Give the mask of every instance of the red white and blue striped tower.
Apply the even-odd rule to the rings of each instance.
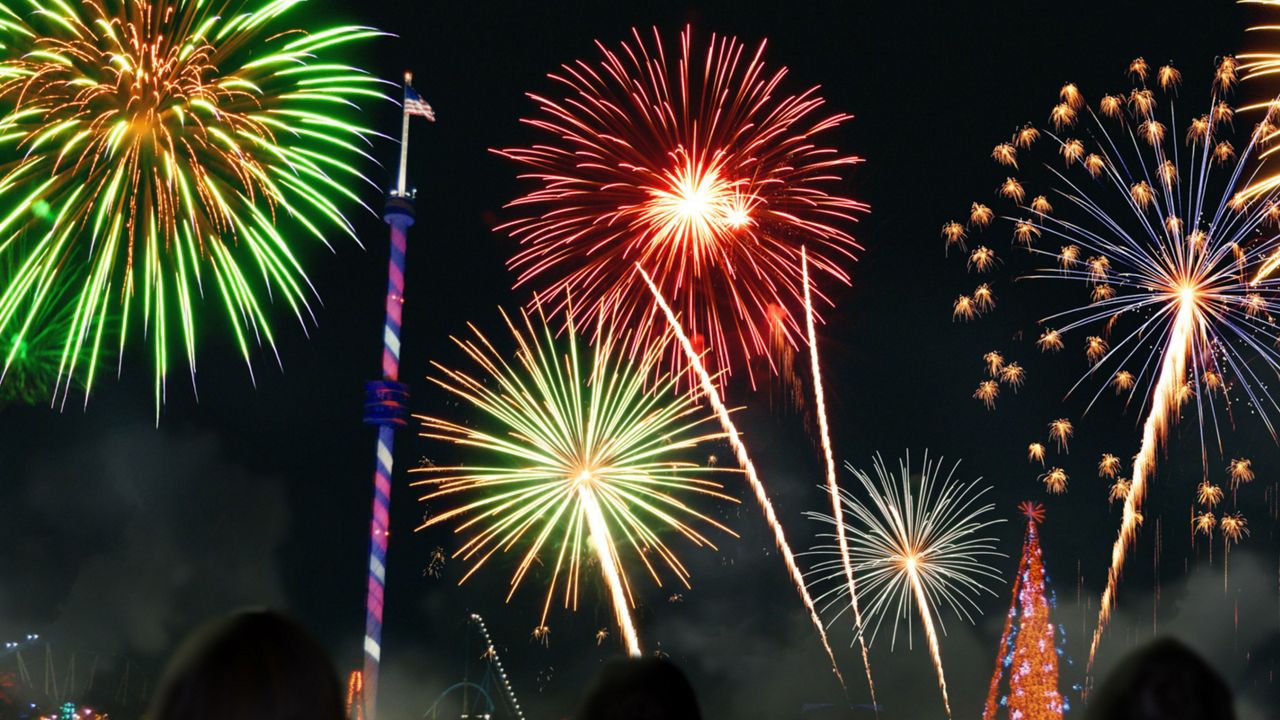
[[[433,111],[411,87],[411,75],[406,73],[405,78],[399,163],[396,184],[388,194],[384,210],[384,219],[390,228],[390,245],[383,339],[382,379],[366,383],[365,423],[378,426],[371,527],[364,649],[363,691],[365,720],[375,720],[381,648],[390,500],[392,486],[394,437],[395,429],[406,425],[408,387],[398,381],[399,371],[407,230],[415,220],[414,192],[407,184],[407,162],[410,116],[419,115],[434,121]]]

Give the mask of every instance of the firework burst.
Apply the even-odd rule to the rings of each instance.
[[[927,451],[919,472],[912,471],[909,456],[899,462],[896,475],[877,455],[872,466],[875,476],[849,466],[865,493],[867,500],[841,489],[842,505],[847,514],[848,555],[864,600],[864,618],[873,644],[886,618],[892,622],[891,648],[896,641],[900,622],[906,619],[909,644],[912,636],[910,614],[919,615],[949,717],[951,712],[942,662],[938,631],[947,632],[939,608],[946,606],[970,623],[980,611],[974,599],[979,593],[993,593],[984,583],[1001,579],[988,560],[1004,555],[996,551],[995,539],[982,535],[983,530],[1003,520],[986,518],[992,504],[978,504],[990,487],[979,487],[980,478],[968,483],[954,479],[957,462],[943,477],[941,460],[931,463]],[[809,574],[813,585],[828,587],[816,599],[824,613],[834,613],[833,621],[851,607],[843,570],[845,558],[839,545],[823,544],[810,551],[820,558]],[[808,517],[833,527],[837,521],[828,514],[812,512]],[[823,536],[836,539],[836,533]]]
[[[1193,530],[1195,534],[1199,534],[1210,535],[1217,522],[1216,518],[1212,512],[1204,511],[1193,515],[1192,522]]]
[[[1099,477],[1110,479],[1116,478],[1121,470],[1122,464],[1118,457],[1109,453],[1104,453],[1101,457],[1098,466],[1098,471]]]
[[[1109,387],[1143,413],[1142,433],[1090,652],[1091,666],[1110,614],[1128,549],[1134,541],[1149,480],[1170,427],[1182,416],[1194,416],[1207,467],[1209,447],[1222,445],[1218,418],[1231,410],[1234,399],[1256,409],[1269,431],[1276,434],[1272,416],[1279,405],[1265,377],[1280,370],[1275,318],[1280,309],[1280,283],[1269,278],[1266,267],[1279,257],[1271,210],[1280,198],[1280,187],[1245,191],[1251,178],[1250,163],[1267,138],[1258,130],[1238,138],[1223,94],[1234,85],[1235,61],[1220,60],[1210,101],[1197,113],[1175,113],[1175,99],[1163,94],[1176,85],[1172,68],[1151,76],[1166,80],[1148,88],[1146,72],[1132,75],[1139,84],[1121,100],[1105,100],[1097,109],[1082,104],[1074,121],[1044,132],[1046,159],[1033,165],[1041,175],[1012,181],[1051,189],[1056,214],[1038,213],[1016,200],[1002,216],[1014,228],[1023,221],[1042,231],[1035,244],[1013,246],[1042,265],[1022,277],[1051,280],[1084,290],[1081,303],[1042,316],[1041,351],[1060,351],[1071,337],[1081,342],[1087,369],[1070,391],[1090,387],[1086,412]],[[1188,114],[1193,118],[1185,135],[1169,129]],[[1033,168],[1030,156],[1021,165]]]
[[[1197,502],[1212,510],[1223,498],[1223,492],[1220,486],[1215,485],[1206,481],[1202,481],[1197,487]]]
[[[686,27],[677,53],[669,54],[656,28],[647,39],[639,31],[615,48],[598,43],[601,61],[571,63],[549,77],[561,87],[561,99],[531,94],[541,113],[527,122],[551,138],[537,146],[497,151],[528,169],[522,177],[536,187],[509,206],[519,216],[502,227],[523,244],[511,261],[521,284],[533,287],[542,302],[580,318],[603,312],[621,318],[642,347],[666,328],[635,268],[643,267],[682,316],[690,335],[711,350],[712,376],[732,368],[731,360],[768,356],[772,315],[780,309],[786,341],[795,348],[804,336],[801,249],[806,246],[812,274],[848,283],[847,265],[858,247],[847,228],[868,207],[836,192],[843,175],[857,160],[822,144],[820,137],[850,117],[826,114],[816,87],[795,95],[783,95],[785,69],[769,70],[763,62],[763,42],[753,52],[734,38],[715,36],[701,49]]]
[[[1066,493],[1068,485],[1068,475],[1062,468],[1056,467],[1052,467],[1046,472],[1040,475],[1038,480],[1043,483],[1047,492],[1051,494],[1058,495]]]
[[[710,471],[682,459],[689,450],[724,436],[705,427],[715,419],[700,410],[693,395],[675,392],[673,377],[655,370],[661,351],[656,349],[636,359],[624,357],[619,348],[627,337],[613,328],[597,329],[598,344],[588,352],[572,328],[560,339],[545,324],[537,327],[527,315],[519,322],[506,319],[517,348],[511,360],[473,328],[472,339],[454,339],[478,369],[477,374],[436,366],[433,382],[474,410],[480,421],[471,427],[441,418],[420,416],[424,436],[456,444],[475,459],[460,467],[424,467],[414,471],[427,476],[413,485],[427,488],[423,501],[456,500],[461,504],[426,520],[419,529],[447,523],[468,537],[453,554],[472,564],[462,581],[469,578],[496,554],[524,548],[510,583],[509,600],[545,552],[550,574],[538,628],[547,628],[547,616],[558,593],[565,607],[576,608],[584,565],[597,564],[629,653],[639,655],[640,645],[629,610],[636,603],[628,565],[641,564],[659,586],[667,573],[687,588],[689,573],[664,534],[677,535],[697,546],[716,547],[694,526],[707,525],[732,535],[731,531],[689,504],[698,498],[731,501],[718,484],[701,478]]]
[[[1117,478],[1110,487],[1108,497],[1109,504],[1118,501],[1124,501],[1129,495],[1131,488],[1131,482],[1126,478]]]
[[[65,401],[73,378],[80,377],[88,395],[104,343],[116,342],[122,355],[130,332],[150,338],[157,410],[164,397],[171,349],[179,348],[195,381],[198,314],[204,301],[222,307],[247,365],[254,345],[274,346],[267,299],[283,300],[300,322],[310,321],[312,290],[302,268],[304,238],[325,242],[327,228],[354,236],[339,208],[355,199],[348,182],[358,178],[368,131],[348,120],[358,115],[357,100],[381,96],[377,79],[340,62],[339,47],[382,34],[367,27],[337,26],[312,31],[290,28],[283,20],[302,0],[281,0],[254,6],[234,0],[212,4],[178,0],[91,0],[69,3],[36,1],[20,10],[5,1],[0,8],[0,144],[7,159],[0,167],[0,254],[14,259],[15,274],[0,279],[0,335],[35,331],[28,320],[54,301],[48,287],[59,281],[75,288],[60,301],[72,318],[61,341],[58,380]],[[294,230],[278,228],[287,218]]]

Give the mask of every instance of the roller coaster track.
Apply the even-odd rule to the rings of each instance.
[[[482,617],[476,613],[471,613],[469,619],[478,629],[485,643],[485,651],[484,656],[490,664],[491,668],[495,671],[502,690],[502,696],[506,701],[515,720],[525,720],[523,712],[511,686],[509,679],[488,629]]]

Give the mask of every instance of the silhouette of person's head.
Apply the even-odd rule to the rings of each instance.
[[[1234,720],[1235,716],[1230,690],[1218,674],[1199,656],[1181,643],[1168,638],[1156,640],[1130,654],[1107,678],[1090,700],[1087,716],[1090,720]]]
[[[700,720],[701,716],[693,689],[683,673],[673,663],[657,658],[631,658],[611,661],[605,665],[575,716],[575,720]]]
[[[343,720],[344,713],[341,687],[332,666],[322,648],[298,624],[272,611],[245,611],[206,627],[189,638],[171,661],[149,717],[153,720]]]

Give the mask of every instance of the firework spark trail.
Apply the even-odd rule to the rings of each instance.
[[[832,665],[832,669],[842,687],[847,691],[847,686],[840,671],[823,625],[786,538],[784,530],[778,519],[768,496],[726,407],[720,397],[714,381],[703,365],[677,318],[649,274],[638,263],[634,266],[653,294],[656,303],[664,314],[691,367],[696,374],[703,391],[714,410],[755,495],[769,525],[773,531],[775,542],[783,556],[784,562],[798,591]]]
[[[908,573],[924,628],[932,659],[938,678],[939,686],[948,718],[952,716],[940,651],[940,647],[928,601],[917,571],[914,559],[908,559]]]
[[[1114,605],[1116,590],[1129,547],[1135,540],[1140,507],[1145,496],[1147,480],[1154,468],[1158,447],[1165,436],[1178,403],[1177,393],[1183,382],[1193,333],[1198,318],[1194,296],[1188,294],[1183,296],[1166,351],[1159,379],[1153,391],[1151,409],[1144,424],[1141,448],[1133,463],[1133,474],[1130,491],[1125,500],[1122,516],[1122,524],[1113,548],[1107,586],[1101,598],[1097,627],[1092,639],[1086,672],[1091,671],[1099,644]]]
[[[808,270],[807,250],[802,247],[801,258],[806,318],[806,327],[814,389],[816,410],[826,470],[827,484],[832,503],[832,511],[836,526],[838,543],[855,621],[855,626],[865,672],[867,678],[872,705],[878,716],[878,709],[866,642],[863,631],[863,620],[857,596],[852,564],[850,558],[841,504],[825,403],[825,396],[818,354],[815,323]]]
[[[608,589],[612,600],[616,620],[623,633],[628,652],[634,658],[642,655],[636,630],[628,609],[630,605],[616,564],[615,551],[609,541],[610,534],[602,511],[588,481],[578,484],[578,490],[591,539]]]

